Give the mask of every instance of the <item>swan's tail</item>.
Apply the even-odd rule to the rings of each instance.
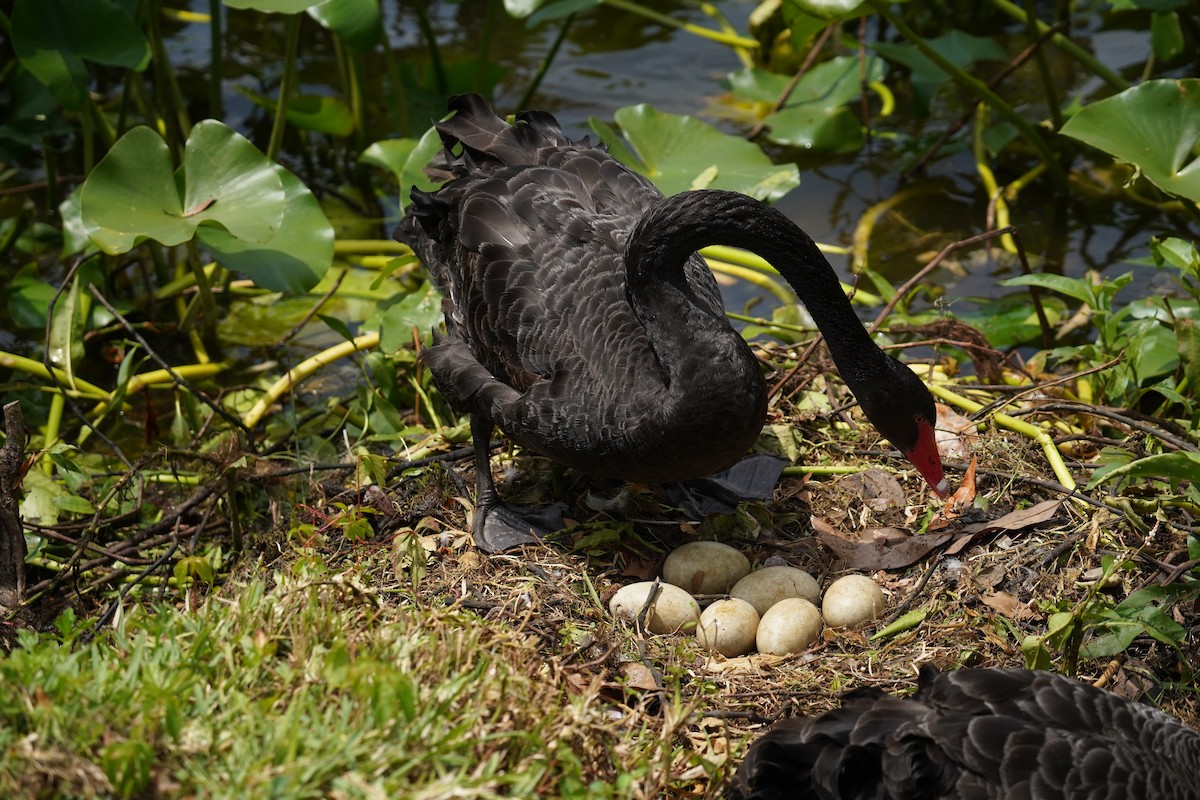
[[[576,143],[564,135],[556,119],[549,112],[527,111],[517,114],[516,123],[511,125],[498,116],[488,101],[475,93],[454,96],[447,105],[455,116],[434,124],[444,144],[443,152],[433,159],[426,171],[434,180],[448,181],[471,178],[460,185],[445,186],[432,193],[413,188],[408,212],[394,233],[399,240],[411,245],[424,262],[426,237],[437,237],[439,227],[466,194],[470,185],[489,178],[501,168],[539,165],[556,149],[577,144],[587,147],[587,140]]]

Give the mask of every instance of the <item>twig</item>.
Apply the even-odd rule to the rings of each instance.
[[[95,285],[89,285],[90,292],[114,317],[137,342],[143,347],[147,354],[169,374],[176,385],[185,390],[210,408],[214,413],[244,433],[245,441],[252,451],[255,450],[251,430],[242,423],[240,419],[228,412],[205,394],[197,390],[154,350],[145,339],[116,308],[111,305]]]
[[[779,111],[783,108],[800,81],[810,68],[821,50],[837,26],[831,24],[825,28],[806,56],[804,61],[780,96],[773,105],[771,109],[746,135],[746,139],[754,139],[765,129],[767,117]]]
[[[25,562],[27,551],[19,509],[18,490],[23,474],[25,442],[26,436],[22,411],[19,401],[11,401],[4,405],[3,410],[6,439],[0,450],[0,609],[16,609],[25,599]]]

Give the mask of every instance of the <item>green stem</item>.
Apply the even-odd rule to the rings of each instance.
[[[1054,129],[1058,130],[1063,125],[1063,117],[1054,86],[1051,70],[1044,47],[1039,46],[1034,54]],[[1036,16],[1034,0],[1024,0],[1026,16],[1026,28],[1031,41],[1036,41],[1039,37],[1037,24],[1040,20]]]
[[[401,136],[408,136],[411,131],[411,125],[408,114],[408,104],[406,88],[396,62],[395,54],[391,47],[387,36],[382,36],[385,64],[387,79],[391,89],[391,100],[390,109],[394,115],[394,120],[397,130]]]
[[[210,32],[210,50],[209,91],[210,113],[213,118],[222,118],[224,113],[222,83],[223,73],[223,52],[222,19],[221,14],[222,4],[221,0],[209,0]]]
[[[575,18],[573,13],[566,16],[559,31],[547,52],[543,58],[533,79],[527,87],[517,106],[518,110],[528,108],[537,90],[544,79],[551,64],[557,55]]]
[[[276,161],[281,148],[286,122],[289,99],[296,77],[296,63],[300,32],[301,14],[297,13],[287,16],[284,72],[280,85],[275,117],[266,155],[269,160]]]
[[[1067,189],[1066,177],[1056,154],[1036,128],[983,82],[967,73],[944,57],[919,35],[882,0],[867,0],[871,7],[909,41],[918,51],[959,84],[973,93],[1013,124],[1034,149],[1039,153],[1053,182],[1064,193]]]
[[[496,9],[501,0],[487,0],[477,59],[475,81],[475,90],[481,94],[488,94],[486,81],[490,53],[496,21]]]
[[[601,0],[602,4],[606,5],[639,15],[663,25],[686,31],[694,35],[724,44],[733,47],[754,50],[759,48],[759,44],[756,40],[709,29],[692,23],[681,22],[671,17],[652,10],[630,0]]]
[[[434,75],[436,92],[445,95],[447,84],[445,72],[435,34],[425,9],[423,0],[410,0],[409,5],[415,13],[418,25],[426,42]]]
[[[1130,88],[1131,84],[1069,38],[1061,34],[1054,34],[1051,38],[1051,42],[1065,53],[1089,69],[1114,89],[1118,91]],[[1008,0],[989,0],[993,6],[1002,12],[1021,22],[1026,22],[1026,14],[1021,8]],[[1049,26],[1037,19],[1035,27],[1039,36],[1050,30]]]

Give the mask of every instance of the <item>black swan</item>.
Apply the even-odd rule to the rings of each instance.
[[[510,126],[478,95],[460,95],[449,102],[454,118],[436,125],[446,149],[429,167],[430,176],[451,179],[434,193],[416,190],[395,235],[420,257],[444,297],[446,329],[422,355],[439,388],[453,407],[470,412],[478,475],[474,541],[484,550],[497,551],[536,540],[535,527],[500,504],[489,469],[489,438],[495,425],[520,446],[587,473],[647,483],[682,481],[713,474],[738,462],[759,436],[766,414],[765,384],[753,352],[727,322],[717,284],[696,250],[711,243],[743,247],[766,257],[794,287],[824,335],[840,373],[874,426],[907,456],[940,496],[949,492],[934,437],[935,407],[930,393],[910,369],[880,351],[857,319],[832,270],[810,238],[781,213],[745,195],[722,191],[691,191],[667,199],[646,179],[623,166],[603,149],[567,139],[551,114],[523,111]]]
[[[920,670],[918,693],[905,700],[868,688],[846,694],[841,708],[813,718],[781,720],[753,744],[728,790],[726,800],[786,800],[869,798],[880,800],[1006,799],[1053,800],[1097,799],[1180,800],[1200,798],[1200,734],[1157,710],[1054,673],[1011,669],[965,669],[943,673],[928,665]]]

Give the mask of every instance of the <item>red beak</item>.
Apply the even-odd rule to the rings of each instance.
[[[922,419],[918,422],[919,435],[916,445],[909,451],[903,454],[920,472],[934,492],[941,498],[947,497],[951,492],[949,482],[945,477],[940,455],[937,447],[934,427],[930,421]]]

